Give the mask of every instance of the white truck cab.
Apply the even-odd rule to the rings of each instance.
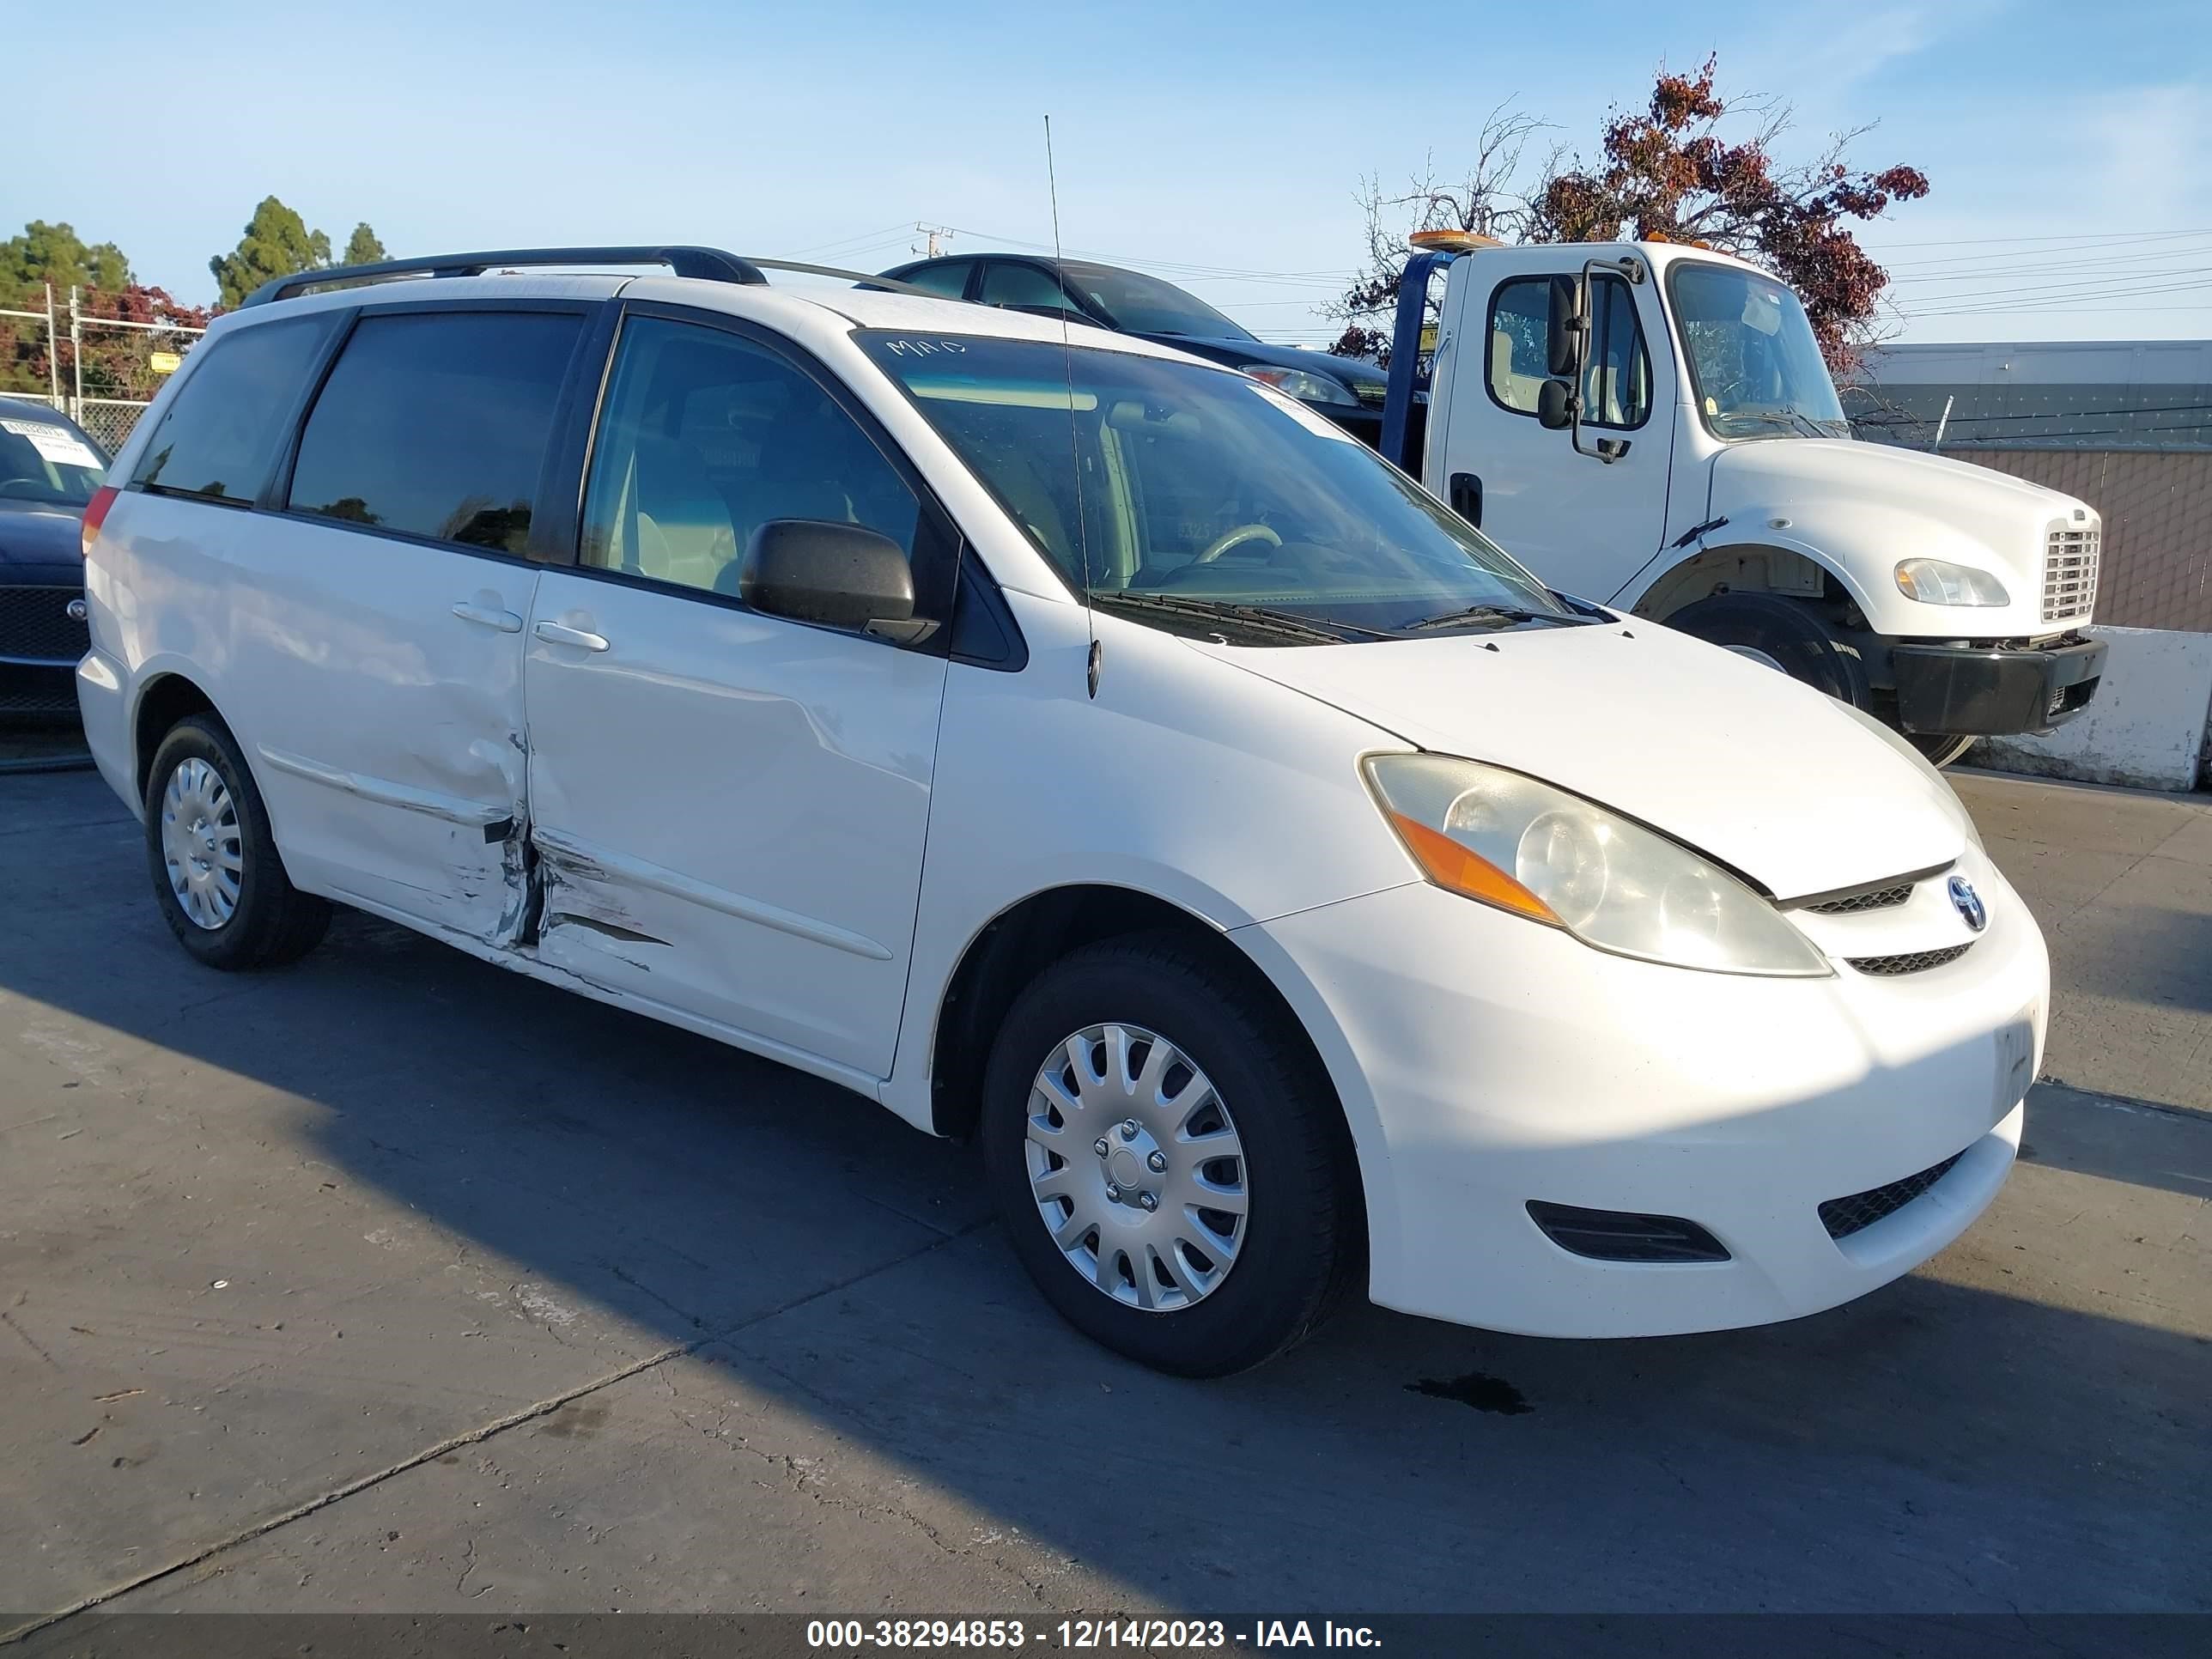
[[[2095,694],[2106,647],[2086,636],[2095,592],[2101,523],[2085,502],[1975,465],[1853,440],[1802,302],[1785,283],[1739,258],[1686,246],[1644,243],[1505,246],[1477,236],[1444,233],[1419,237],[1401,287],[1382,450],[1559,591],[1611,605],[1750,653],[1885,720],[1938,762],[1955,758],[1975,736],[2045,730],[2074,716]],[[1421,349],[1432,279],[1444,281],[1432,351]]]

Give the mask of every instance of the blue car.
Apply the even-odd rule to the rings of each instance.
[[[82,602],[82,516],[111,459],[78,425],[44,403],[0,395],[0,721],[47,720],[76,716],[75,668],[89,645]]]
[[[1372,443],[1378,442],[1388,381],[1384,372],[1373,363],[1262,342],[1221,313],[1170,283],[1139,272],[1085,261],[995,252],[940,257],[882,272],[884,276],[952,298],[1050,315],[1128,333],[1242,370],[1268,382]]]

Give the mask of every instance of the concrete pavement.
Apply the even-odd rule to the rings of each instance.
[[[1048,1315],[988,1222],[975,1160],[823,1084],[478,963],[400,930],[352,916],[296,969],[237,979],[198,970],[173,945],[149,899],[137,830],[94,777],[0,777],[0,1628],[92,1604],[120,1610],[774,1610],[835,1614],[1113,1608],[1288,1613],[1521,1609],[1908,1611],[2212,1609],[2203,1493],[2212,1489],[2212,809],[2197,801],[1961,776],[1991,849],[2051,930],[2059,988],[2022,1166],[1990,1214],[1929,1267],[1846,1310],[1760,1332],[1579,1345],[1485,1334],[1362,1309],[1284,1362],[1221,1384],[1175,1382],[1108,1358]]]

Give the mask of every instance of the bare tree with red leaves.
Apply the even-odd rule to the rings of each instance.
[[[1857,243],[1848,222],[1872,220],[1897,203],[1926,197],[1930,185],[1920,170],[1899,164],[1871,173],[1850,167],[1844,154],[1869,128],[1838,134],[1813,161],[1791,168],[1777,165],[1773,147],[1791,124],[1788,106],[1735,100],[1736,112],[1759,118],[1749,137],[1730,143],[1717,130],[1732,106],[1716,89],[1717,58],[1709,57],[1693,76],[1660,73],[1645,110],[1615,114],[1604,129],[1597,165],[1562,167],[1558,154],[1526,195],[1496,205],[1481,228],[1524,242],[1640,240],[1677,242],[1728,252],[1770,270],[1797,290],[1830,367],[1840,372],[1855,367],[1862,349],[1879,337],[1879,304],[1888,275]],[[1391,264],[1380,260],[1331,311],[1351,325],[1335,349],[1370,356],[1381,337],[1361,323],[1383,316],[1394,304],[1401,255]],[[1492,179],[1493,195],[1509,197],[1509,181]],[[1370,210],[1402,204],[1376,201],[1370,191]],[[1381,237],[1370,236],[1376,256],[1385,252]],[[1433,228],[1426,216],[1411,228]]]

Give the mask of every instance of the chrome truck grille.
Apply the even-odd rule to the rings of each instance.
[[[2048,532],[2042,596],[2041,621],[2045,623],[2087,621],[2092,613],[2096,591],[2100,548],[2100,529],[2065,524],[2052,526]]]

